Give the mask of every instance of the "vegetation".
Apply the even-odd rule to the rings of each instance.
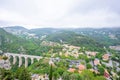
[[[14,73],[12,69],[10,70],[0,69],[0,80],[12,80],[16,79],[23,80],[31,80],[31,77],[29,73],[26,68],[22,67],[18,68]]]
[[[113,67],[110,67],[102,63],[103,62],[102,59],[103,54],[107,53],[106,49],[110,52],[111,58],[110,57],[111,60],[119,63],[120,62],[120,58],[119,51],[117,52],[113,50],[109,49],[109,46],[114,45],[120,45],[120,40],[119,31],[120,29],[113,29],[115,30],[109,29],[75,29],[71,30],[71,29],[66,30],[58,29],[44,29],[32,30],[28,30],[29,33],[27,34],[31,33],[35,34],[35,36],[31,38],[29,38],[28,39],[29,35],[23,35],[25,34],[19,35],[17,35],[17,36],[7,32],[3,29],[0,28],[0,54],[7,52],[18,53],[32,55],[36,55],[46,57],[39,61],[34,63],[27,68],[23,67],[18,68],[18,57],[15,65],[12,65],[12,67],[10,70],[0,69],[0,79],[3,80],[12,80],[16,79],[23,80],[31,80],[31,77],[29,77],[33,74],[38,74],[42,75],[46,74],[49,75],[49,79],[52,80],[57,80],[60,78],[62,78],[64,80],[107,80],[103,77],[104,75],[105,68],[110,74],[112,76],[112,71],[116,73],[116,75],[120,76],[120,72],[118,72],[116,68],[116,64],[113,64]],[[75,46],[80,47],[80,50],[77,49],[72,51],[74,52],[68,50],[69,55],[68,56],[64,55],[67,54],[67,53],[63,51],[63,44],[66,44]],[[82,71],[79,71],[79,68],[73,64],[73,65],[70,64],[75,62],[75,60],[79,60],[81,64],[86,66],[86,69]],[[93,56],[88,57],[85,53],[87,51],[93,51],[98,52],[95,57]],[[53,45],[40,45],[45,41],[52,43],[61,44],[56,46]],[[92,65],[91,61],[92,63],[95,59],[96,58],[100,60],[100,65],[94,66],[94,62]],[[55,61],[54,61],[53,65],[49,65],[49,60],[50,62],[51,57],[55,59],[56,58],[60,59]],[[75,50],[79,50],[78,51],[77,53],[81,53],[83,54],[78,54],[78,57],[71,55],[73,54],[75,55],[76,54]],[[1,59],[7,60],[9,58],[5,56],[1,57],[0,58]],[[69,68],[72,68],[76,70],[70,73]],[[98,71],[98,73],[90,71],[90,69],[93,69]],[[9,60],[12,62],[13,61],[13,57]],[[115,35],[114,36],[115,39],[112,38],[111,35]],[[46,36],[45,38],[41,39],[42,36]],[[30,60],[28,60],[28,64],[30,64]],[[117,80],[117,77],[112,77]],[[23,63],[25,62],[23,58]],[[70,60],[74,62],[72,62],[70,63]],[[120,64],[118,67],[120,68]],[[104,63],[106,63],[105,60]],[[59,53],[61,52],[62,54]]]

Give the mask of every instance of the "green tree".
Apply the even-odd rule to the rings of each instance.
[[[79,74],[78,73],[74,73],[70,75],[69,78],[71,80],[81,80],[81,78]]]
[[[54,80],[57,80],[59,77],[60,76],[58,72],[56,71],[54,72],[53,73]]]
[[[22,67],[22,70],[19,76],[19,80],[31,80],[31,77],[29,73],[26,68]]]
[[[102,66],[98,66],[98,69],[100,73],[100,75],[104,75],[104,68]]]
[[[87,66],[86,64],[87,69],[91,69],[92,67],[92,65],[88,63],[87,62]]]
[[[62,76],[62,79],[65,80],[69,80],[69,73],[68,72],[64,72]]]
[[[57,68],[57,70],[58,74],[62,76],[62,75],[65,70],[62,68],[61,67]]]
[[[0,69],[0,75],[1,75],[0,79],[3,80],[14,80],[14,78],[13,74],[10,70]]]
[[[52,67],[52,63],[50,66],[49,78],[49,80],[52,80],[53,72]]]
[[[3,56],[2,58],[3,60],[7,60],[9,58],[7,56]]]
[[[94,75],[91,71],[87,70],[83,70],[85,71],[82,71],[81,76],[82,80],[93,80],[94,76]]]
[[[22,71],[22,67],[18,68],[15,70],[14,78],[15,77],[17,79],[19,79],[20,74],[21,76]],[[14,66],[13,67],[14,69]],[[13,69],[13,71],[14,71],[14,70]]]

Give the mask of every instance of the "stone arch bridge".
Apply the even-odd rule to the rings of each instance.
[[[34,58],[35,59],[38,61],[43,58],[40,56],[28,55],[21,54],[9,53],[4,53],[4,55],[8,57],[9,60],[12,56],[13,58],[13,63],[14,65],[17,61],[17,56],[19,59],[19,67],[23,64],[22,60],[22,56],[25,60],[25,67],[29,66],[28,65],[28,58],[32,59],[31,60],[31,64],[35,63],[34,62]]]

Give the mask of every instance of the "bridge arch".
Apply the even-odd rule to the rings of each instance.
[[[23,62],[26,68],[27,66],[34,63],[34,61],[38,61],[43,58],[41,56],[27,55],[22,54],[8,53],[4,53],[4,55],[8,56],[9,60],[11,56],[12,58],[13,56],[13,65],[16,64],[17,60],[18,61],[18,65],[20,68],[23,64]]]

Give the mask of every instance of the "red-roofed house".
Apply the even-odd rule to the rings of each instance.
[[[81,64],[78,66],[79,71],[80,70],[81,71],[85,69],[85,66]]]
[[[107,70],[105,70],[104,75],[104,77],[109,79],[110,77],[110,76]]]
[[[70,72],[74,72],[76,70],[73,68],[69,68],[68,72],[69,71]]]
[[[102,56],[103,60],[107,60],[105,61],[109,60],[109,56],[111,56],[109,54],[105,54]]]

